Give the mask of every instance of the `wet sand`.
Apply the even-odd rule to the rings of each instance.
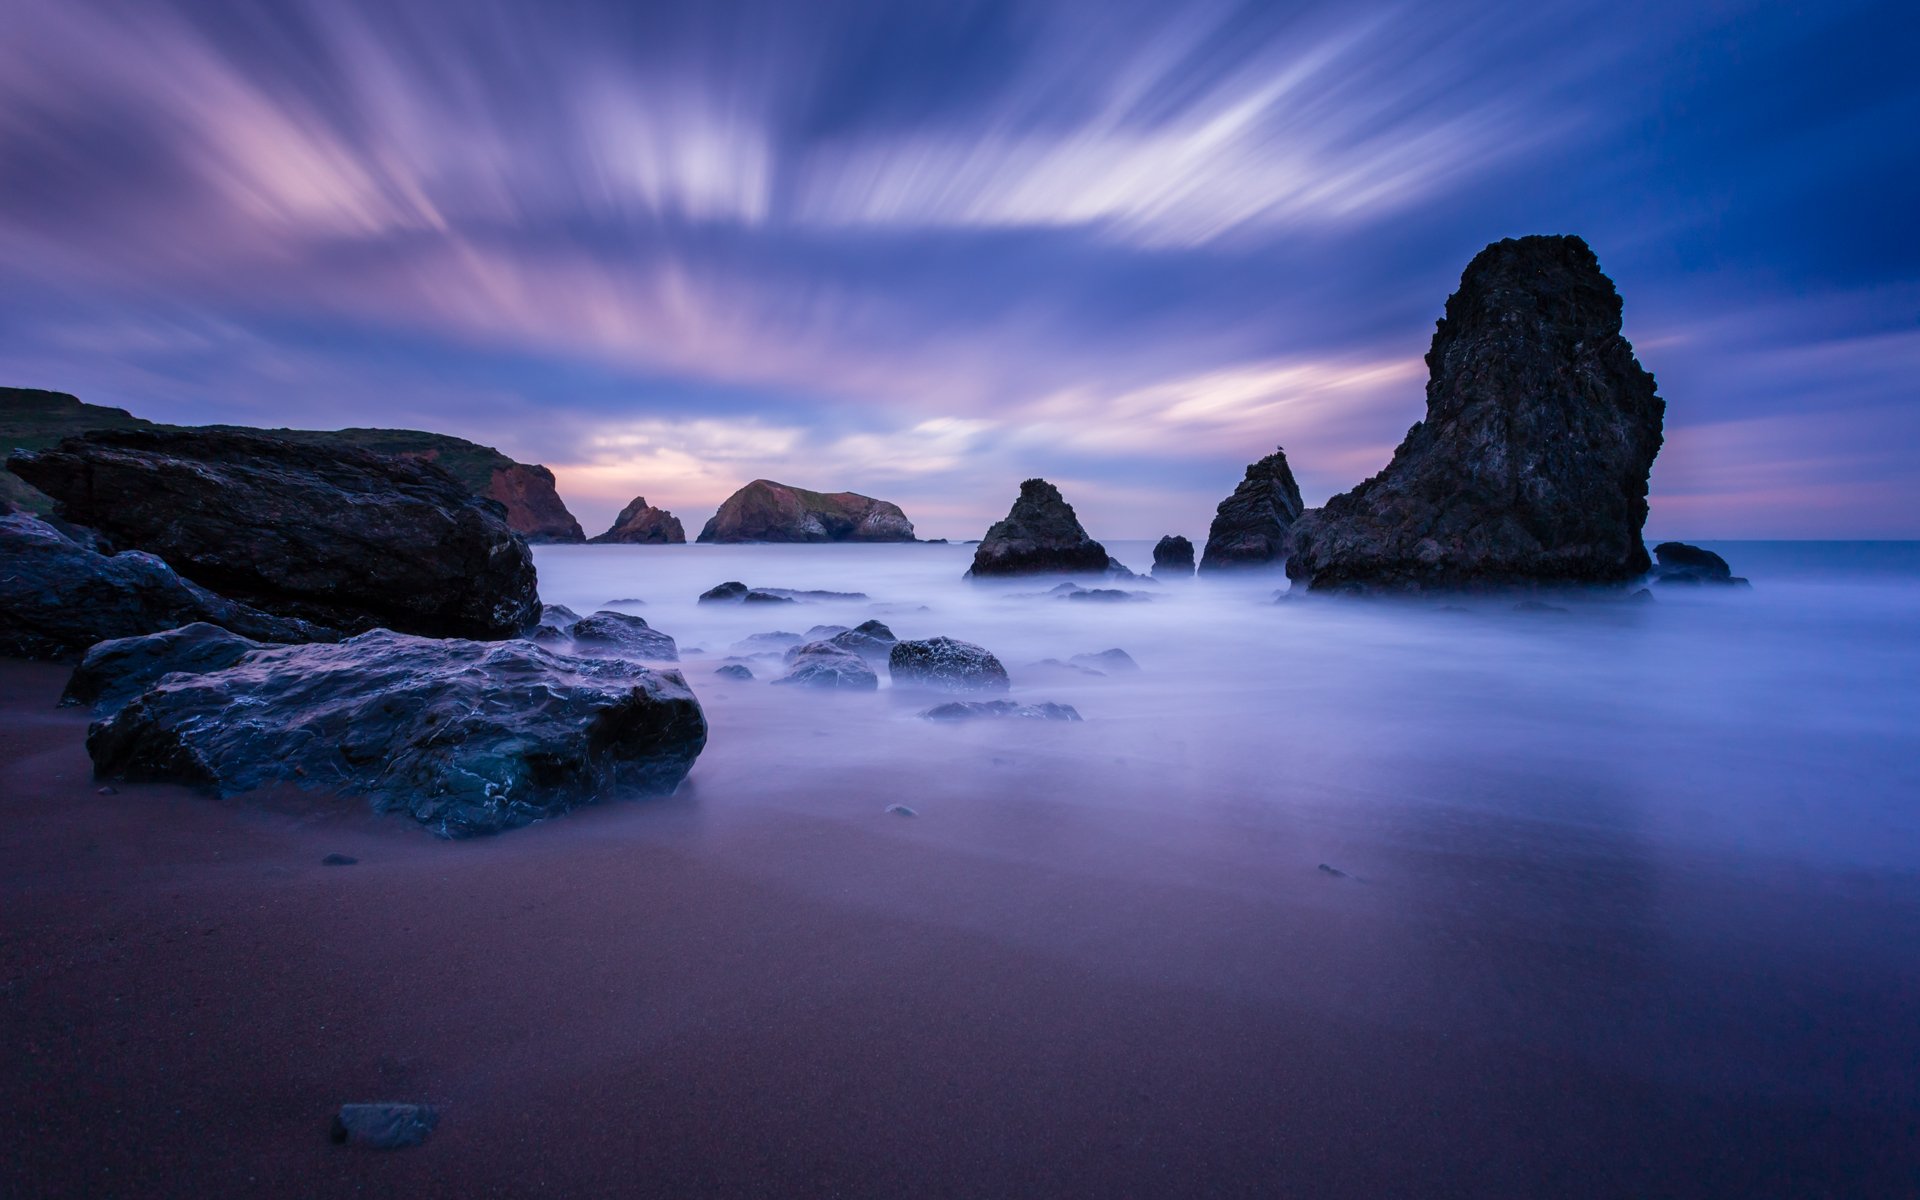
[[[1442,806],[1418,842],[1353,807],[1255,807],[1200,778],[1172,805],[1164,763],[1114,773],[1140,792],[1087,803],[1071,732],[1024,732],[997,786],[877,773],[869,762],[785,773],[748,735],[770,717],[759,692],[711,693],[712,744],[678,797],[604,806],[494,839],[448,844],[347,801],[294,793],[226,802],[174,786],[128,785],[101,796],[83,754],[84,714],[54,708],[64,668],[0,662],[0,1105],[6,1113],[0,1196],[1026,1195],[1045,1196],[1910,1196],[1920,1191],[1917,885],[1912,873],[1792,871],[1704,853],[1683,872],[1652,869],[1632,848],[1522,825],[1484,805]],[[327,1120],[341,1101],[424,1100],[443,1106],[440,1129],[420,1148],[383,1154],[331,1146]],[[804,713],[815,737],[859,739],[862,713],[824,703]],[[956,754],[991,754],[989,732],[945,736]]]

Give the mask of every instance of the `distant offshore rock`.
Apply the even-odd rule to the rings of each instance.
[[[640,544],[651,545],[684,544],[686,540],[681,522],[668,511],[648,505],[644,496],[636,496],[618,515],[612,525],[605,533],[589,539],[589,544]]]
[[[1154,546],[1152,574],[1155,578],[1176,577],[1187,577],[1195,573],[1195,550],[1191,541],[1182,535],[1166,535]]]
[[[774,542],[779,543],[879,542],[914,542],[914,526],[896,504],[854,493],[819,493],[763,479],[753,481],[730,496],[703,528],[696,541],[704,543]]]
[[[507,525],[497,504],[474,496],[450,475],[427,462],[346,447],[304,444],[247,432],[104,431],[66,439],[50,450],[13,452],[8,467],[56,502],[60,516],[98,531],[115,545],[150,552],[202,587],[266,612],[353,633],[380,627],[432,637],[513,638],[532,628],[540,616],[533,560],[527,543]]]
[[[1400,591],[1546,585],[1616,585],[1646,574],[1650,563],[1642,540],[1649,473],[1662,442],[1664,403],[1621,332],[1622,301],[1588,245],[1577,236],[1534,236],[1491,244],[1471,261],[1436,330],[1428,355],[1427,418],[1411,429],[1384,471],[1296,522],[1287,574],[1315,591]]]
[[[1749,586],[1748,579],[1733,576],[1729,564],[1717,553],[1689,544],[1669,541],[1656,545],[1654,552],[1657,563],[1653,570],[1654,581],[1660,584]]]
[[[1290,529],[1303,513],[1303,500],[1282,448],[1248,466],[1242,481],[1217,508],[1198,570],[1203,572],[1252,567],[1277,567],[1286,557],[1291,546]]]
[[[603,800],[672,793],[707,742],[706,718],[681,675],[621,659],[561,656],[528,641],[429,640],[379,629],[338,644],[258,647],[220,669],[202,670],[180,638],[148,654],[124,645],[115,651],[130,668],[149,675],[156,657],[176,666],[89,730],[86,744],[98,777],[161,780],[210,786],[226,796],[287,782],[370,799],[377,812],[403,812],[445,838],[495,833]],[[96,685],[110,693],[115,682],[105,678]]]
[[[1005,699],[990,701],[950,701],[925,710],[918,714],[921,718],[939,722],[948,722],[986,718],[1069,721],[1082,721],[1081,715],[1072,706],[1048,702],[1026,705]]]
[[[1057,488],[1046,480],[1034,477],[1023,482],[1017,499],[1006,518],[992,525],[976,550],[970,574],[974,576],[1005,576],[1046,573],[1105,574],[1113,561],[1102,544],[1090,538]]]

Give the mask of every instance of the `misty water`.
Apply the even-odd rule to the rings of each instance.
[[[1035,596],[1054,581],[966,582],[971,546],[539,547],[542,598],[587,614],[616,599],[680,641],[684,671],[714,724],[708,749],[679,798],[631,807],[664,840],[762,839],[803,824],[810,834],[741,861],[781,885],[864,909],[898,909],[1113,972],[1318,1016],[1502,1043],[1664,1089],[1911,1112],[1919,1041],[1907,1006],[1920,983],[1920,543],[1714,543],[1753,589],[1659,588],[1656,602],[1567,604],[1568,612],[1516,611],[1511,597],[1388,603],[1274,597],[1285,577],[1261,574],[1136,586],[1151,600],[1106,605]],[[728,682],[712,672],[741,638],[875,617],[906,639],[944,634],[985,645],[1009,667],[1015,700],[1069,703],[1085,720],[931,723],[915,715],[938,698],[891,689],[855,694],[770,686],[778,660],[755,660],[756,682]],[[966,860],[1089,884],[1071,910],[844,869],[830,849],[839,836],[930,840]],[[696,604],[697,594],[727,579],[758,586],[867,592],[868,600],[778,605]],[[1033,665],[1118,646],[1141,670],[1100,677]],[[1148,543],[1109,544],[1136,571],[1149,566]],[[1265,915],[1224,928],[1223,911]]]

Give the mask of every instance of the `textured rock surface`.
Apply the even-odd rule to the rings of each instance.
[[[1624,582],[1645,573],[1649,564],[1642,540],[1649,470],[1662,442],[1663,402],[1621,333],[1621,299],[1586,244],[1577,237],[1531,237],[1493,243],[1471,261],[1437,328],[1428,356],[1427,418],[1412,428],[1384,471],[1296,522],[1287,574],[1314,590],[1403,590]]]
[[[64,705],[88,705],[103,713],[117,709],[167,675],[174,673],[202,674],[236,665],[247,653],[265,648],[263,644],[211,624],[198,622],[164,631],[100,642],[89,649],[71,676],[60,701]]]
[[[536,464],[511,463],[493,471],[481,495],[499,503],[505,508],[507,525],[532,543],[579,543],[585,540],[584,532],[558,495],[554,477],[547,467]]]
[[[976,549],[971,574],[978,576],[1000,576],[1039,573],[1106,573],[1111,560],[1103,545],[1088,537],[1071,506],[1067,504],[1056,487],[1044,479],[1024,480],[1019,496],[1006,518],[994,524]]]
[[[785,674],[772,681],[777,684],[798,685],[822,688],[871,691],[878,688],[878,676],[859,655],[828,642],[813,642],[796,648],[787,656],[788,668]]]
[[[404,1103],[352,1103],[341,1106],[333,1119],[330,1137],[335,1144],[357,1146],[372,1149],[399,1149],[423,1144],[439,1122],[439,1111],[431,1105]]]
[[[683,544],[686,540],[681,522],[668,511],[647,505],[644,496],[637,496],[623,509],[606,532],[589,540],[594,544]]]
[[[376,811],[406,813],[441,836],[457,837],[505,830],[601,800],[671,792],[684,777],[707,740],[705,716],[678,672],[655,670],[623,659],[562,656],[523,640],[495,642],[419,638],[381,630],[335,644],[262,648],[221,671],[165,677],[89,730],[87,745],[98,776],[195,782],[234,795],[275,783],[292,783],[370,798]]]
[[[1081,721],[1080,714],[1072,706],[1054,703],[1022,704],[1009,700],[989,701],[952,701],[924,710],[919,714],[922,718],[937,721],[956,721],[987,718],[1000,718]]]
[[[507,526],[495,504],[475,497],[445,472],[421,461],[232,432],[123,431],[67,439],[51,450],[14,453],[9,467],[58,502],[61,516],[100,531],[118,545],[155,553],[181,574],[218,593],[264,610],[353,632],[379,627],[429,636],[514,637],[531,628],[540,614],[531,554],[524,540]]]
[[[567,632],[576,648],[587,652],[608,653],[643,660],[673,662],[680,661],[675,638],[652,628],[643,618],[610,610],[602,610],[574,622]]]
[[[853,493],[818,493],[763,479],[754,481],[727,498],[696,539],[703,543],[766,542],[909,542],[915,540],[912,524],[896,504]]]
[[[1231,495],[1221,502],[1211,525],[1199,568],[1202,572],[1241,567],[1277,567],[1290,550],[1290,528],[1302,515],[1304,503],[1282,449],[1278,450],[1247,467],[1244,477]]]
[[[936,637],[931,639],[896,642],[889,655],[889,670],[896,685],[959,691],[1007,691],[1010,683],[1005,668],[995,656],[978,645],[946,637]]]
[[[276,617],[224,598],[185,580],[159,558],[136,551],[107,556],[83,546],[49,523],[20,512],[0,518],[0,655],[63,660],[74,658],[99,641],[153,633],[196,622],[212,623],[261,640],[297,642],[337,639],[337,631],[305,622]]]
[[[1156,577],[1182,577],[1192,575],[1195,571],[1195,552],[1192,542],[1182,535],[1166,535],[1154,546],[1152,574]]]

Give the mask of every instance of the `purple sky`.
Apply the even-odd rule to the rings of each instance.
[[[420,427],[456,433],[555,468],[568,504],[594,533],[636,492],[698,526],[723,496],[754,476],[896,499],[928,536],[977,537],[1034,473],[1057,481],[1097,537],[1197,536],[1248,460],[1284,443],[1311,504],[1377,470],[1423,407],[1424,349],[1465,262],[1489,240],[1536,231],[1584,234],[1624,292],[1628,334],[1670,405],[1649,532],[1681,537],[1920,537],[1920,71],[1920,18],[1912,4],[1258,4],[1056,0],[1009,3],[500,3],[495,0],[246,4],[8,0],[0,51],[0,383],[56,388],[162,420]]]

